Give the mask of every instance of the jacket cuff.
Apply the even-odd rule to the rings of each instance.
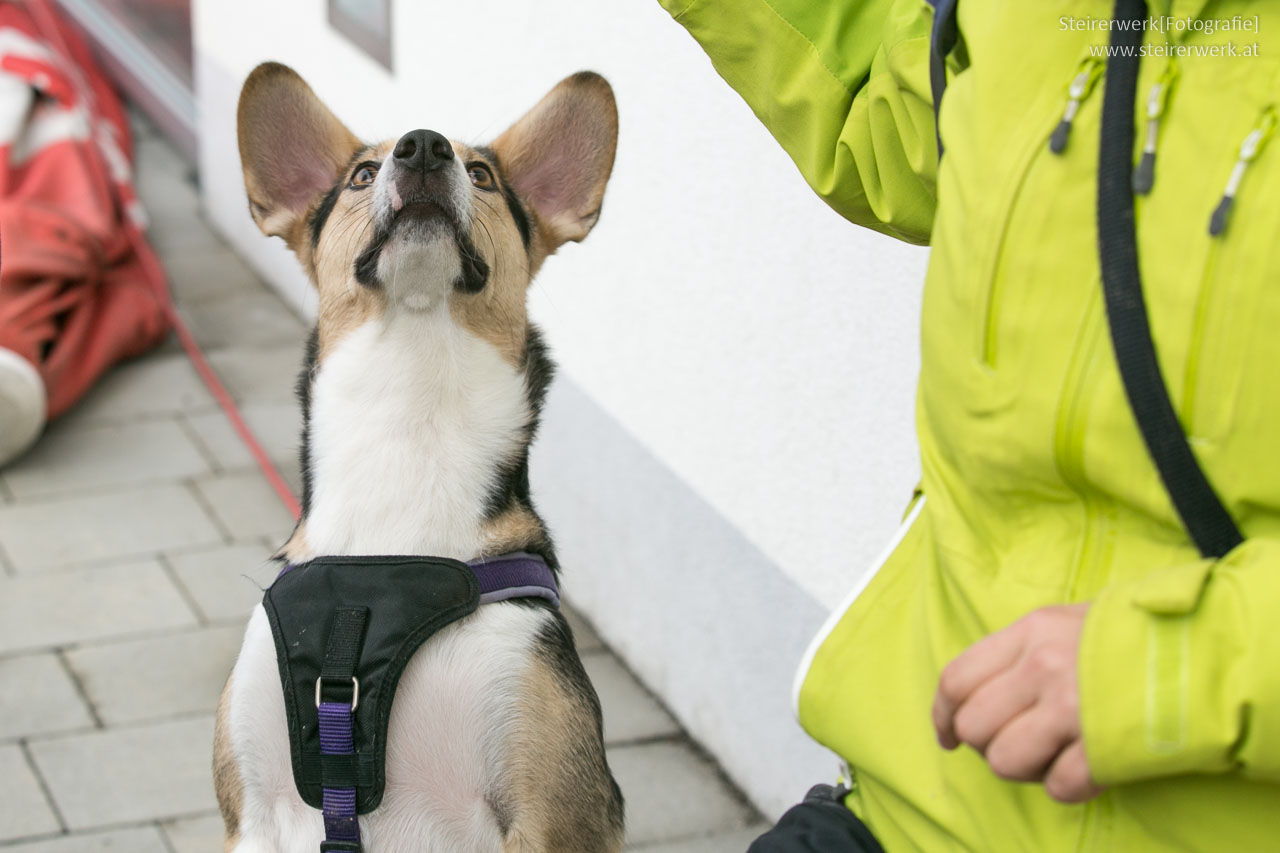
[[[1079,699],[1084,744],[1094,781],[1107,785],[1180,774],[1224,772],[1241,767],[1248,775],[1274,778],[1280,765],[1280,688],[1269,674],[1280,660],[1280,642],[1271,629],[1280,611],[1280,541],[1250,539],[1220,560],[1202,560],[1157,571],[1137,581],[1107,587],[1093,603],[1086,618],[1078,662]]]

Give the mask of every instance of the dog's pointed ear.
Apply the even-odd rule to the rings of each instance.
[[[587,235],[599,217],[604,191],[614,163],[618,128],[617,108],[611,87],[601,75],[584,71],[570,76],[555,86],[542,100],[491,144],[507,179],[535,215],[539,241],[545,254],[550,254],[566,241],[580,241]]]
[[[300,221],[314,201],[331,188],[361,143],[316,96],[307,83],[289,67],[271,61],[258,66],[247,78],[240,95],[237,120],[239,149],[251,214],[262,231],[269,236],[281,236],[296,250]]]

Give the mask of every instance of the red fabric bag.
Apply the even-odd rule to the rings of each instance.
[[[167,288],[159,264],[139,234],[146,217],[132,185],[131,137],[121,103],[77,34],[55,16],[49,3],[29,10],[22,4],[0,1],[0,311],[0,345],[34,364],[44,382],[50,419],[70,408],[111,364],[149,349],[164,340],[169,328]]]

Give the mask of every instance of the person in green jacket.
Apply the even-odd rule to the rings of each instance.
[[[1280,3],[1237,0],[1155,0],[1143,28],[1133,104],[1133,233],[1159,371],[1189,446],[1245,541],[1220,556],[1202,557],[1183,524],[1135,421],[1112,347],[1099,256],[1098,175],[1112,10],[1110,3],[961,1],[945,54],[945,90],[936,118],[930,62],[936,12],[926,0],[660,0],[789,153],[814,191],[850,221],[932,249],[924,291],[917,417],[923,479],[890,554],[825,626],[798,675],[797,708],[802,726],[852,767],[847,805],[889,850],[1280,850],[1280,628],[1280,455],[1271,445],[1280,435],[1280,144],[1270,143],[1280,102]]]

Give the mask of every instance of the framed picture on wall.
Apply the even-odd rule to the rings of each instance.
[[[391,38],[391,0],[328,0],[328,19],[331,25],[389,70],[393,68]]]

